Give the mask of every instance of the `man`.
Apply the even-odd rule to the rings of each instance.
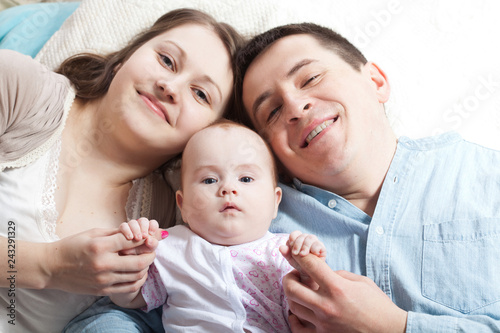
[[[384,106],[390,95],[390,86],[384,72],[375,64],[367,61],[353,45],[336,33],[313,24],[299,24],[275,28],[256,37],[240,52],[239,65],[241,71],[238,86],[243,106],[238,118],[254,128],[268,141],[280,163],[284,175],[294,180],[291,186],[283,186],[283,200],[278,217],[271,226],[273,232],[287,232],[297,229],[318,235],[328,248],[327,264],[309,256],[297,259],[301,266],[319,285],[319,289],[313,290],[300,283],[298,274],[291,274],[283,281],[293,314],[290,319],[293,331],[344,332],[442,332],[448,331],[479,332],[500,330],[500,285],[497,281],[500,274],[500,153],[464,141],[457,134],[449,133],[433,138],[415,140],[396,138],[385,115]]]

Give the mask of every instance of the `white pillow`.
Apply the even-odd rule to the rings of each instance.
[[[250,36],[281,24],[297,22],[310,21],[330,27],[346,37],[363,51],[368,59],[377,63],[388,75],[392,88],[391,100],[386,105],[393,127],[398,135],[405,135],[415,138],[453,130],[462,134],[465,138],[500,150],[500,68],[497,64],[500,57],[500,50],[494,36],[500,29],[500,20],[495,16],[500,10],[500,2],[484,0],[423,0],[419,1],[381,0],[364,1],[360,0],[114,0],[82,0],[79,7],[45,45],[36,58],[53,70],[68,56],[81,52],[107,53],[119,49],[137,33],[151,25],[156,19],[169,10],[184,7],[200,9],[220,20],[229,23],[245,36]]]

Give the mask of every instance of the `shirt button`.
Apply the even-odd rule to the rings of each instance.
[[[384,234],[384,228],[380,226],[376,227],[376,230],[375,230],[377,234],[381,235]]]
[[[334,208],[337,204],[336,200],[332,199],[328,202],[328,207],[330,208]]]

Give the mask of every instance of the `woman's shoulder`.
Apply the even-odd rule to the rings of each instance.
[[[0,135],[2,139],[0,143],[0,161],[5,163],[0,164],[0,170],[6,167],[24,166],[32,160],[30,157],[29,161],[23,158],[37,147],[46,152],[47,147],[51,146],[62,130],[66,116],[74,99],[74,92],[69,82],[64,76],[54,73],[38,62],[30,57],[11,50],[0,50]],[[33,154],[29,156],[39,156],[39,154]]]
[[[0,73],[4,76],[9,75],[7,76],[19,77],[24,75],[27,76],[32,75],[34,70],[36,74],[36,72],[41,71],[48,71],[45,67],[31,57],[12,50],[6,49],[2,49],[0,52]]]
[[[29,86],[25,88],[36,88],[40,86],[40,80],[47,81],[59,82],[69,86],[69,81],[65,77],[50,70],[48,68],[29,56],[20,53],[16,51],[5,49],[0,49],[0,71],[3,84],[8,82],[10,87],[12,81],[22,82],[23,84]]]

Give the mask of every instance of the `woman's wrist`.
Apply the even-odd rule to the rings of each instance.
[[[47,249],[50,243],[32,243],[24,241],[19,244],[19,253],[18,278],[17,282],[20,287],[32,289],[43,289],[48,288],[49,282],[49,276],[46,264],[51,255],[49,250]]]

